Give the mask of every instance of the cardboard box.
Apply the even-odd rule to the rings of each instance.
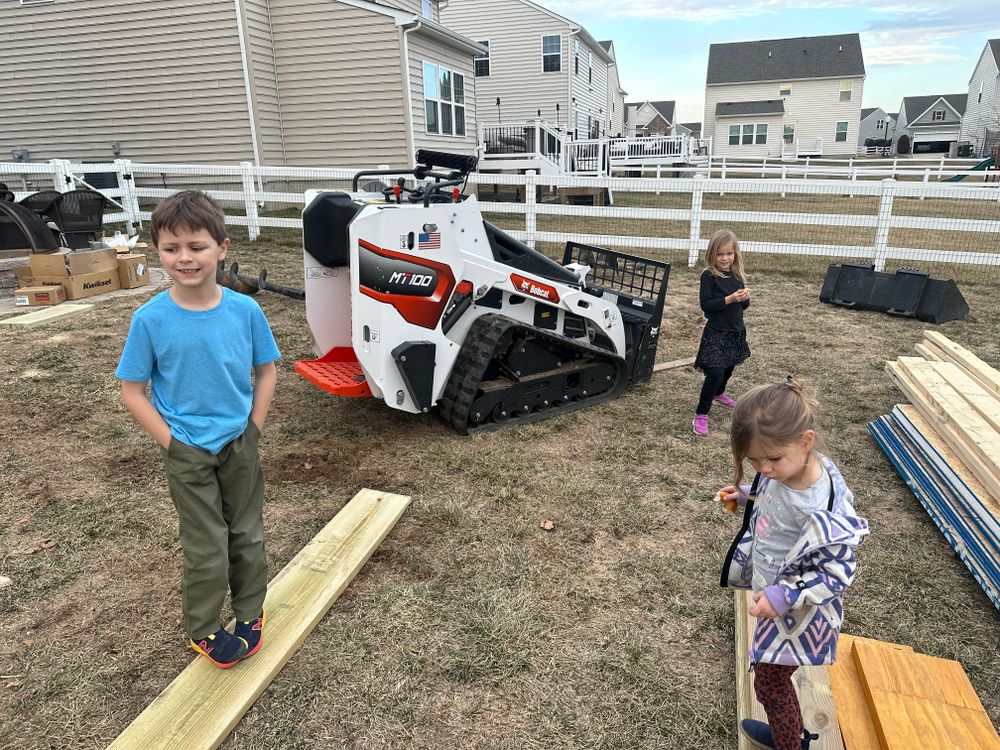
[[[119,290],[121,287],[117,267],[113,270],[67,276],[36,276],[34,280],[36,285],[60,285],[65,289],[67,300],[77,300],[106,292]]]
[[[81,252],[63,251],[47,254],[32,254],[29,258],[29,266],[34,277],[64,277],[112,271],[117,271],[117,255],[113,248]]]
[[[121,289],[130,289],[146,285],[150,283],[149,271],[146,256],[141,254],[118,255],[118,271]]]
[[[15,295],[15,306],[31,306],[54,305],[61,303],[67,299],[65,291],[62,285],[54,285],[52,286],[35,286],[23,287],[16,290]]]
[[[131,248],[127,243],[127,238],[120,235],[115,237],[103,236],[101,241],[109,247],[114,248],[119,255],[127,254],[131,254],[138,250],[148,250],[148,244],[144,242],[136,242]]]

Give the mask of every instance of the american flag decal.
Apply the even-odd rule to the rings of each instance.
[[[441,246],[441,235],[439,231],[433,231],[435,232],[419,233],[418,250],[438,250]]]

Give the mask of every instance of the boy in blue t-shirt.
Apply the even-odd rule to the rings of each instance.
[[[183,622],[194,649],[224,669],[255,653],[261,645],[267,577],[262,518],[264,486],[257,444],[275,391],[278,349],[264,313],[253,299],[217,285],[216,269],[229,247],[222,210],[203,192],[187,190],[159,202],[152,215],[151,235],[164,269],[174,283],[168,291],[159,294],[135,311],[116,374],[122,384],[122,401],[143,428],[161,445],[170,494],[178,512],[183,560]],[[228,586],[237,621],[232,635],[220,625],[220,613]]]

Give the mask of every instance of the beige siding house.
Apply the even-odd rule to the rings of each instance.
[[[657,134],[662,135],[676,135],[675,112],[675,101],[647,101],[643,102],[627,103],[626,109],[635,108],[634,122],[637,133],[643,135]]]
[[[992,39],[987,41],[970,79],[966,108],[961,127],[961,140],[968,141],[973,145],[974,153],[978,155],[988,155],[988,147],[997,145],[1000,138],[1000,72],[1000,39]],[[993,135],[987,144],[987,130]]]
[[[622,88],[620,78],[613,41],[609,40],[599,42],[613,60],[608,66],[608,95],[606,113],[608,113],[606,131],[610,137],[619,137],[625,135],[625,114],[626,110],[625,99],[627,92]]]
[[[804,155],[850,155],[856,152],[865,71],[859,34],[834,35],[710,45],[702,135],[712,138],[715,155],[753,158],[780,157],[782,153]]]
[[[608,133],[609,87],[620,88],[608,70],[614,62],[614,57],[581,26],[528,0],[462,0],[442,6],[442,21],[448,28],[488,46],[488,58],[480,61],[476,83],[480,122],[488,125],[528,121],[540,118],[582,138]]]
[[[57,0],[38,4],[0,3],[0,26],[5,74],[0,80],[0,160],[15,150],[26,150],[31,160],[128,158],[139,162],[212,163],[256,162],[263,165],[365,167],[387,164],[402,168],[412,164],[414,150],[424,147],[472,154],[476,139],[474,58],[483,48],[440,25],[437,0],[218,0],[209,3],[196,0]]]

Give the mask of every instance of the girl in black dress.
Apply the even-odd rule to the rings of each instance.
[[[750,291],[745,284],[746,279],[738,239],[732,231],[723,229],[712,234],[705,256],[705,267],[700,282],[700,306],[707,318],[698,353],[694,365],[706,375],[692,424],[695,434],[701,437],[708,436],[708,413],[714,400],[730,410],[736,405],[734,399],[725,392],[726,386],[736,366],[750,356],[743,319],[743,310],[749,306]]]

